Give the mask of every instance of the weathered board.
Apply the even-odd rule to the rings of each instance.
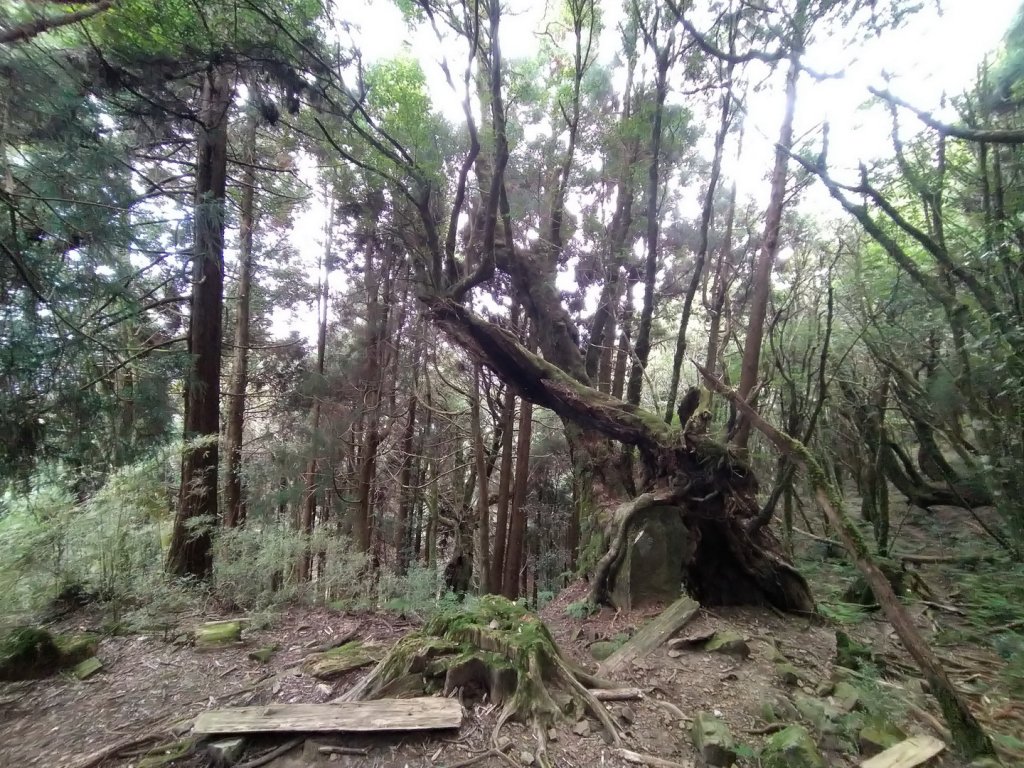
[[[409,731],[458,728],[462,725],[463,711],[459,700],[436,697],[420,697],[411,699],[391,699],[333,704],[274,704],[267,706],[250,706],[208,711],[199,715],[195,721],[193,732],[199,735],[298,732],[366,732]]]
[[[700,604],[685,595],[670,605],[657,617],[642,628],[624,645],[599,665],[599,674],[603,676],[611,675],[633,661],[645,657],[694,617],[700,608]]]
[[[862,768],[912,768],[925,762],[936,756],[945,749],[945,744],[938,739],[928,735],[923,734],[913,736],[861,763]]]

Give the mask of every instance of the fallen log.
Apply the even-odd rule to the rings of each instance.
[[[860,572],[878,600],[882,611],[906,649],[922,672],[939,704],[953,738],[954,748],[963,755],[971,758],[996,754],[994,746],[965,699],[954,686],[934,653],[922,636],[870,553],[857,528],[845,513],[839,495],[804,444],[784,434],[765,420],[742,398],[733,390],[695,363],[697,368],[712,389],[725,397],[739,409],[762,434],[783,454],[804,467],[819,506],[843,543],[853,563]]]
[[[645,657],[691,620],[700,609],[700,605],[690,597],[684,596],[669,606],[657,617],[646,625],[624,645],[599,665],[599,676],[609,676],[634,661]]]
[[[462,705],[456,700],[436,697],[421,697],[413,699],[390,699],[332,704],[292,704],[240,707],[205,712],[197,716],[193,730],[196,735],[214,735],[260,733],[351,732],[376,732],[456,729],[461,726],[463,717]]]

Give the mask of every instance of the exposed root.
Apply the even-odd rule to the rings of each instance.
[[[386,657],[357,685],[341,697],[340,701],[356,701],[381,697],[398,688],[403,692],[450,693],[459,688],[466,694],[486,694],[493,703],[501,707],[491,739],[496,746],[503,725],[513,719],[531,724],[538,737],[538,763],[544,765],[547,728],[571,713],[589,712],[602,724],[614,746],[622,744],[618,729],[606,708],[588,688],[614,689],[615,685],[586,672],[564,657],[544,623],[522,606],[497,596],[484,596],[473,606],[445,612],[398,642]]]

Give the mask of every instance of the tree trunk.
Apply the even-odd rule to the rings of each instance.
[[[501,420],[502,428],[501,455],[499,471],[497,502],[493,550],[491,554],[489,586],[491,592],[501,593],[506,552],[508,521],[511,496],[516,399],[512,391],[507,387],[503,406]]]
[[[167,572],[179,576],[207,577],[212,570],[211,527],[218,517],[218,455],[223,289],[224,210],[226,190],[227,141],[227,115],[232,89],[221,67],[211,66],[204,75],[200,114],[194,221],[194,243],[191,311],[189,327],[189,350],[193,363],[185,384],[184,437],[186,441],[203,439],[202,444],[186,448],[183,455],[179,502],[167,562]]]
[[[402,439],[402,465],[400,475],[400,489],[401,497],[399,502],[395,540],[398,573],[405,573],[410,561],[409,522],[411,514],[415,507],[418,495],[414,487],[413,478],[418,475],[419,455],[423,452],[416,452],[414,443],[418,405],[418,385],[422,351],[423,337],[422,329],[418,329],[414,345],[412,365],[413,369],[407,406],[407,420]]]
[[[737,394],[745,400],[749,398],[757,381],[765,317],[771,289],[771,278],[778,250],[788,171],[789,158],[793,143],[793,127],[800,67],[799,57],[800,41],[794,41],[786,81],[786,106],[776,151],[775,163],[771,179],[771,188],[760,252],[755,267],[747,331],[741,368],[741,376]],[[745,449],[750,435],[750,421],[740,413],[733,443],[737,448]],[[803,24],[798,18],[798,26]]]
[[[489,557],[490,537],[489,482],[487,466],[487,457],[483,437],[482,413],[480,403],[482,393],[481,368],[478,363],[474,372],[474,393],[471,403],[471,422],[477,482],[476,497],[476,522],[477,544],[475,548],[477,569],[479,576],[479,590],[482,595],[490,592],[490,562]]]
[[[725,141],[731,122],[731,109],[733,100],[732,85],[733,64],[727,66],[726,89],[723,95],[719,128],[715,140],[713,160],[701,217],[698,248],[691,278],[684,298],[677,338],[665,411],[665,422],[672,423],[679,386],[681,370],[687,347],[686,336],[694,299],[701,282],[707,257],[715,197],[722,164]],[[686,426],[680,423],[681,428]]]
[[[318,493],[319,455],[322,449],[322,441],[319,434],[321,417],[321,400],[323,395],[329,299],[329,288],[333,243],[334,219],[334,198],[332,192],[328,201],[328,216],[325,245],[320,270],[320,284],[318,294],[318,329],[316,367],[317,385],[313,394],[310,417],[310,455],[304,476],[305,486],[298,529],[306,536],[310,536],[314,530]],[[302,554],[299,565],[298,578],[302,581],[308,580],[311,574],[312,552],[307,548]]]
[[[250,296],[254,266],[253,241],[255,222],[254,203],[256,180],[255,172],[257,116],[253,111],[247,117],[244,143],[239,235],[239,251],[240,271],[239,275],[233,363],[228,405],[226,444],[226,475],[224,525],[229,528],[241,524],[245,518],[245,506],[243,501],[241,452],[243,443],[248,367],[248,352],[250,332]]]
[[[522,569],[526,527],[526,515],[525,502],[529,488],[530,449],[532,438],[532,403],[523,399],[520,409],[516,447],[514,486],[512,493],[508,536],[502,583],[502,594],[509,599],[516,599],[520,593],[520,573]]]

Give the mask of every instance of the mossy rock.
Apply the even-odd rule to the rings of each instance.
[[[198,741],[191,737],[160,745],[152,749],[141,758],[138,764],[138,768],[160,768],[188,757],[195,751]]]
[[[41,678],[54,674],[61,669],[74,665],[94,655],[98,645],[98,638],[93,635],[83,634],[56,636],[46,630],[36,627],[19,627],[8,632],[0,642],[0,680],[21,680]]]
[[[691,733],[693,743],[700,754],[705,765],[726,767],[735,764],[737,755],[733,738],[726,724],[709,712],[698,712],[693,723]]]
[[[79,680],[84,680],[90,677],[103,668],[102,662],[96,656],[92,656],[76,664],[71,673]]]
[[[192,634],[196,648],[200,650],[207,650],[235,646],[241,642],[242,623],[235,620],[208,622],[197,627],[193,630]]]
[[[907,738],[907,734],[897,726],[887,720],[876,718],[866,724],[858,731],[858,743],[860,754],[864,757],[871,757],[891,747]]]
[[[854,670],[860,670],[864,664],[874,663],[874,655],[870,647],[858,642],[842,631],[836,631],[836,662],[838,666]]]
[[[321,653],[313,654],[304,661],[301,668],[302,672],[322,680],[333,680],[353,670],[358,669],[379,661],[385,656],[386,651],[382,646],[368,645],[356,639],[340,646]]]
[[[831,692],[831,697],[842,712],[850,712],[862,706],[863,693],[860,689],[848,682],[841,681],[836,684]]]
[[[808,731],[800,725],[792,725],[770,736],[760,755],[760,768],[825,768],[825,763]]]
[[[762,702],[760,712],[762,719],[769,723],[782,722],[788,722],[798,718],[800,714],[789,698],[783,695],[779,695],[770,701],[766,700]]]
[[[713,636],[704,643],[703,649],[708,652],[720,653],[737,656],[744,659],[750,656],[750,649],[745,639],[737,632],[730,629],[715,631]]]
[[[843,713],[829,702],[815,697],[797,693],[794,699],[794,704],[803,719],[822,734],[836,733],[842,730],[839,723]]]
[[[590,653],[595,660],[602,661],[611,656],[623,644],[613,641],[600,641],[593,643],[590,647]]]
[[[802,673],[791,663],[785,662],[775,664],[775,672],[779,679],[787,686],[795,686],[800,683],[803,678]]]
[[[252,650],[248,655],[248,659],[265,664],[269,662],[279,649],[277,645],[274,645]]]

